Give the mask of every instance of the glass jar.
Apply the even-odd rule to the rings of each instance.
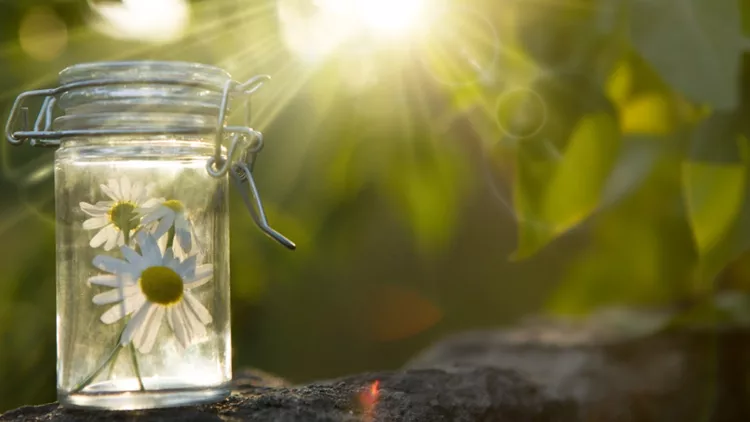
[[[142,409],[212,402],[225,398],[230,393],[231,359],[228,184],[230,176],[241,190],[255,220],[264,231],[291,249],[294,245],[267,225],[251,172],[254,159],[262,144],[262,135],[246,126],[226,126],[229,105],[236,97],[248,97],[266,78],[256,78],[242,85],[235,82],[221,69],[205,65],[176,62],[116,62],[76,65],[60,72],[60,88],[28,92],[18,96],[6,128],[6,136],[14,146],[28,140],[32,145],[58,147],[55,156],[56,237],[57,247],[57,385],[59,401],[65,406],[110,409]],[[25,101],[32,96],[44,98],[34,129],[28,132],[22,119]]]

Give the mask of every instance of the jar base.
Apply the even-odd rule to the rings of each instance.
[[[188,406],[213,403],[221,401],[230,395],[231,388],[227,385],[216,387],[200,387],[137,391],[125,389],[124,391],[103,391],[85,392],[90,388],[78,393],[58,393],[58,399],[61,405],[66,408],[108,410],[140,410]],[[96,389],[96,385],[92,385],[91,389]],[[111,386],[111,382],[106,383]]]

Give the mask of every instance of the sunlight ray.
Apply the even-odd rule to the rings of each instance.
[[[198,43],[203,43],[207,41],[205,35],[211,31],[215,32],[209,35],[210,42],[233,30],[231,24],[256,16],[264,14],[271,18],[273,17],[272,6],[266,5],[248,8],[225,17],[197,24],[187,30],[179,47],[169,49],[171,54],[189,49]],[[106,56],[101,57],[98,61],[107,61],[126,60],[164,48],[164,45],[142,44],[126,49],[114,50]],[[0,92],[0,101],[5,101],[21,92],[56,83],[58,75],[55,71],[25,83],[16,90],[10,90],[6,92]],[[69,42],[84,41],[88,37],[95,36],[89,26],[83,25],[69,32]],[[11,44],[4,48],[0,55],[20,53],[17,47]],[[201,8],[209,6],[201,4]]]

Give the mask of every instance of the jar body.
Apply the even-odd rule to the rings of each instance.
[[[111,409],[138,409],[164,407],[215,401],[228,396],[231,370],[228,204],[227,199],[228,177],[214,178],[206,172],[206,162],[214,151],[212,143],[196,137],[118,138],[67,139],[55,154],[55,179],[57,266],[57,377],[58,399],[65,406]]]

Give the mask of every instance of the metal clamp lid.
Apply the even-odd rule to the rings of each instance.
[[[204,81],[184,80],[173,78],[118,78],[96,79],[71,82],[55,88],[29,91],[22,93],[16,98],[6,123],[5,132],[6,139],[11,145],[18,146],[28,141],[32,147],[58,147],[64,138],[128,135],[160,135],[213,134],[215,138],[214,154],[206,163],[206,170],[213,177],[219,178],[230,174],[239,190],[245,204],[258,227],[270,237],[289,249],[296,250],[296,244],[269,226],[259,193],[252,174],[256,157],[264,145],[263,134],[246,125],[250,122],[250,97],[271,77],[267,75],[258,75],[243,83],[229,79],[221,86]],[[58,130],[53,130],[53,119],[56,104],[61,95],[76,89],[120,85],[154,85],[194,87],[221,94],[221,102],[216,108],[218,113],[216,128],[187,128],[176,126],[161,127],[157,129],[122,128]],[[244,98],[245,103],[244,126],[227,125],[229,101],[238,96]],[[28,100],[34,98],[44,98],[33,127],[30,131]],[[222,144],[225,137],[230,139],[226,157],[222,157]]]

